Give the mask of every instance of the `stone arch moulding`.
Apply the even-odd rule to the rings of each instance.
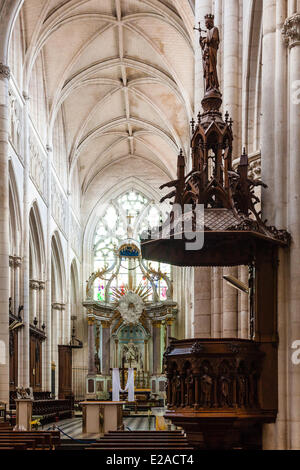
[[[56,300],[61,301],[59,302],[64,303],[65,299],[66,289],[66,274],[64,256],[61,243],[59,232],[55,230],[51,238],[51,260],[53,263],[53,272],[55,276],[55,284],[56,290],[55,295],[57,298]]]
[[[23,4],[24,0],[0,0],[0,9],[1,13],[0,28],[0,63],[7,65],[8,59],[9,45],[14,25],[17,17]]]
[[[29,229],[30,239],[32,242],[32,246],[34,250],[36,263],[35,267],[36,271],[35,275],[39,277],[40,280],[44,279],[46,271],[45,250],[45,239],[42,225],[41,221],[40,212],[36,199],[32,204],[29,213]]]
[[[11,245],[10,250],[10,255],[16,255],[20,256],[21,251],[22,235],[22,221],[20,207],[20,201],[19,192],[16,180],[13,162],[9,159],[9,207],[10,229],[11,230],[10,241]]]

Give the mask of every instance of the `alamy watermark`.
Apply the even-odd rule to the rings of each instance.
[[[292,343],[291,348],[295,350],[292,354],[291,360],[292,358],[292,363],[295,365],[300,365],[300,340],[296,340]]]
[[[148,239],[154,240],[161,239],[167,240],[171,239],[178,240],[185,240],[185,251],[197,251],[202,249],[204,245],[204,205],[200,204],[193,206],[189,204],[184,205],[183,208],[178,204],[174,204],[172,207],[172,211],[168,214],[167,218],[161,227],[148,227]],[[156,210],[160,211],[160,207],[156,206]]]
[[[173,204],[169,212],[164,205],[152,203],[148,205],[138,212],[134,207],[132,209],[127,205],[120,201],[113,201],[113,207],[105,205],[99,212],[105,221],[106,231],[106,237],[114,240],[119,238],[120,228],[120,223],[124,227],[127,218],[127,239],[137,240],[140,238],[143,240],[156,240],[160,239],[167,240],[171,239],[184,241],[186,251],[198,251],[202,249],[204,245],[204,204],[198,204],[194,205],[186,204],[182,208],[180,204]]]

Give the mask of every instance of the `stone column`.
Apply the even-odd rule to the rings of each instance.
[[[236,338],[238,334],[238,292],[223,279],[223,313],[222,338]],[[234,267],[232,268],[224,268],[224,275],[230,275],[236,278],[238,277],[238,267]]]
[[[194,284],[195,288],[194,297],[194,336],[197,338],[209,338],[211,335],[211,268],[205,268],[199,267],[201,268],[195,268],[194,273]]]
[[[47,263],[46,300],[46,310],[45,314],[46,334],[47,337],[45,343],[45,387],[47,391],[51,391],[52,382],[51,381],[52,367],[51,363],[52,334],[52,291],[51,286],[52,280],[51,263],[51,237],[52,233],[51,206],[52,202],[51,201],[51,148],[48,144],[47,149],[48,153],[47,164],[47,199],[48,203],[47,214],[47,234],[46,243],[47,257],[46,255]]]
[[[14,258],[13,256],[9,256],[9,296],[11,299],[11,307],[12,313],[15,313],[14,292],[14,273],[15,269],[14,262]]]
[[[224,49],[223,58],[223,107],[224,111],[228,111],[234,122],[233,130],[234,134],[233,149],[233,154],[238,156],[241,152],[241,146],[239,136],[239,101],[240,86],[239,82],[241,70],[241,64],[239,52],[239,45],[240,41],[239,32],[239,0],[226,0],[224,3],[223,19],[224,25],[224,32],[223,45]]]
[[[292,16],[293,14],[297,12],[297,5],[298,0],[288,0],[288,16]],[[298,5],[299,8],[300,6],[300,5]]]
[[[222,268],[216,267],[212,269],[213,282],[212,303],[212,328],[211,326],[212,333],[213,338],[222,338]]]
[[[38,312],[39,324],[39,328],[45,330],[41,327],[45,326],[44,309],[44,298],[45,282],[43,281],[39,281],[39,295]],[[43,391],[47,391],[46,380],[46,343],[47,342],[43,341],[42,346],[42,387]]]
[[[249,302],[249,295],[240,291],[239,296],[239,302],[240,306],[239,311],[240,324],[239,333],[239,338],[245,339],[249,339],[249,310],[248,306]],[[249,275],[247,266],[240,266],[239,271],[239,278],[244,284],[248,285],[248,279]]]
[[[29,387],[30,375],[29,367],[30,369],[30,332],[29,328],[30,322],[30,303],[29,299],[30,295],[29,260],[29,213],[30,209],[29,190],[29,175],[30,161],[29,138],[29,98],[28,94],[24,92],[23,95],[25,100],[24,111],[24,156],[23,203],[23,304],[24,308],[23,313],[23,320],[24,326],[21,330],[22,360],[22,364],[20,364],[20,371],[21,385],[25,387]]]
[[[299,130],[300,116],[300,13],[296,13],[285,21],[283,30],[284,38],[289,50],[289,96],[290,100],[289,107],[289,174],[288,185],[289,189],[288,200],[288,229],[292,236],[292,242],[290,251],[289,266],[289,342],[288,346],[292,348],[293,343],[300,340],[300,319],[299,315],[300,307],[300,194],[300,134]],[[293,360],[288,360],[289,380],[288,398],[289,408],[289,418],[290,428],[288,434],[289,437],[288,448],[296,450],[300,448],[300,366],[293,363]]]
[[[153,328],[153,375],[157,375],[161,374],[161,321],[154,321],[152,322]]]
[[[170,342],[169,337],[172,337],[172,330],[173,320],[174,319],[170,318],[168,320],[167,318],[166,325],[166,329],[167,343],[167,347],[169,346]]]
[[[275,81],[275,115],[276,115],[274,136],[275,140],[275,159],[274,182],[276,189],[274,196],[276,205],[275,218],[275,225],[280,228],[287,228],[287,199],[288,169],[287,160],[282,156],[287,154],[288,122],[287,123],[288,107],[288,95],[287,91],[288,75],[287,59],[288,57],[288,49],[285,44],[282,37],[282,31],[283,25],[288,14],[288,5],[286,0],[276,0],[276,58]],[[289,274],[287,270],[288,254],[285,250],[280,250],[279,256],[278,279],[278,333],[279,337],[278,354],[278,413],[275,425],[265,426],[265,437],[271,436],[271,439],[264,439],[265,448],[275,448],[279,450],[287,449],[287,367],[289,351],[290,346],[288,340],[288,308],[287,303],[288,295],[288,278]],[[274,438],[276,435],[276,445]]]
[[[262,102],[261,107],[262,111],[261,126],[262,179],[268,186],[267,190],[262,189],[262,209],[264,218],[267,218],[269,223],[274,223],[276,210],[274,196],[276,189],[274,186],[275,142],[274,138],[275,122],[275,85],[274,74],[276,66],[276,0],[263,0],[263,32],[262,61],[263,65],[262,70]]]
[[[8,122],[9,117],[8,108],[8,81],[10,77],[10,69],[5,65],[0,62],[0,157],[0,172],[1,176],[0,195],[0,400],[8,404],[9,402],[9,191],[8,182],[9,178],[8,173]]]
[[[22,265],[22,261],[21,257],[16,256],[14,260],[14,267],[15,265],[14,274],[14,312],[17,316],[20,302],[20,269]]]
[[[94,362],[95,346],[95,318],[93,317],[88,317],[88,375],[93,375],[96,373],[95,360]]]
[[[39,281],[34,280],[30,280],[30,302],[29,306],[30,310],[30,323],[33,323],[34,319],[37,317],[38,313],[38,301],[39,285]]]
[[[66,344],[65,341],[65,318],[67,313],[65,304],[61,304],[61,310],[60,327],[60,344]]]
[[[42,326],[45,321],[44,314],[44,300],[45,282],[43,281],[39,281],[39,317],[40,327]]]
[[[55,364],[55,395],[57,398],[58,394],[58,348],[59,338],[58,333],[61,307],[59,303],[54,303],[52,306],[52,332],[51,336],[52,342],[51,346],[52,352],[52,365]]]
[[[223,57],[223,107],[224,111],[228,111],[234,122],[233,129],[234,134],[233,149],[233,155],[238,155],[241,153],[240,132],[239,124],[240,120],[239,108],[240,96],[240,81],[241,66],[239,43],[240,43],[239,28],[239,0],[230,0],[223,3],[223,15],[224,31],[223,46],[224,50]],[[237,292],[223,281],[223,306],[222,337],[237,337],[238,309],[238,297]],[[238,278],[238,270],[235,268],[224,268],[223,274],[231,275]]]
[[[102,375],[110,375],[110,327],[111,325],[109,321],[103,321],[101,322],[102,328]]]

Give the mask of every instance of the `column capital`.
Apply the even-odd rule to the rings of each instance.
[[[0,79],[5,79],[9,80],[11,75],[10,70],[10,68],[6,65],[4,65],[1,61],[0,63]]]
[[[101,322],[102,328],[110,328],[111,324],[111,322],[109,321],[104,321],[102,320]]]
[[[282,30],[282,34],[284,42],[289,48],[291,48],[297,45],[300,45],[300,13],[296,13],[291,16],[285,20]]]
[[[90,317],[90,315],[87,319],[88,323],[88,325],[94,325],[95,321],[95,318],[94,317]]]
[[[39,290],[45,290],[45,288],[46,282],[44,281],[39,281]]]
[[[15,269],[19,267],[21,267],[22,263],[22,258],[18,256],[14,256],[10,255],[9,258],[9,266],[14,268]]]
[[[17,268],[21,267],[22,265],[22,258],[18,256],[15,256],[14,259],[14,267]]]
[[[56,303],[52,303],[52,307],[54,310],[58,310],[60,311],[65,310],[66,306],[65,304],[54,302]],[[39,290],[39,287],[38,288]]]
[[[153,327],[160,328],[161,328],[161,320],[153,320],[152,323]]]
[[[39,290],[39,281],[35,280],[31,280],[30,279],[29,284],[30,289],[35,290]]]

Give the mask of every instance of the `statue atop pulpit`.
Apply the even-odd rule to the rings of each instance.
[[[201,35],[201,28],[200,31],[200,45],[202,49],[203,53],[203,64],[205,84],[205,91],[207,92],[212,90],[219,91],[219,84],[217,68],[217,55],[220,43],[219,30],[214,24],[214,15],[209,14],[205,16],[205,23],[207,30],[206,38]]]

